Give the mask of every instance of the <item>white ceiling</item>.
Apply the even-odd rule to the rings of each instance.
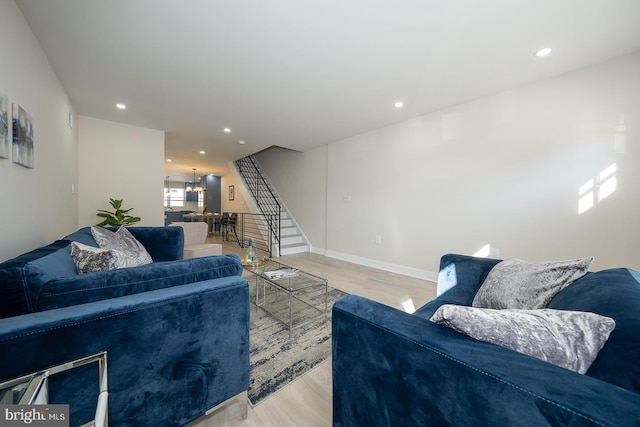
[[[16,0],[79,114],[166,131],[167,174],[173,179],[189,179],[195,166],[199,173],[226,174],[228,162],[275,145],[302,151],[469,100],[640,50],[640,1],[634,0],[239,0]],[[546,58],[533,57],[537,49],[548,46],[554,51]],[[125,111],[115,109],[117,101],[128,105]],[[406,104],[401,110],[393,107],[398,99]]]

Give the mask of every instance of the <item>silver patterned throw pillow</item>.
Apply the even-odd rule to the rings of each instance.
[[[495,310],[445,304],[440,307],[431,318],[433,322],[441,324],[458,332],[479,340],[488,342],[526,354],[583,374],[587,371],[608,339],[610,333],[615,327],[615,321],[611,318],[588,312],[545,309],[533,310]]]
[[[89,246],[75,241],[71,243],[71,255],[77,270],[78,274],[83,274],[126,267],[129,263],[128,257],[123,253],[119,251],[110,249],[103,249]]]
[[[545,308],[556,294],[576,280],[586,274],[593,258],[588,258],[560,261],[538,262],[529,262],[517,259],[509,259],[496,264],[490,271],[474,298],[472,307],[499,309],[534,309]]]
[[[152,258],[141,243],[133,237],[126,227],[122,226],[115,232],[109,230],[101,227],[92,226],[91,231],[94,238],[100,247],[104,249],[114,249],[125,253],[130,260],[130,267],[143,265],[153,263]]]

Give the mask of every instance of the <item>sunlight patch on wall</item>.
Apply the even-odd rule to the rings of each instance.
[[[580,214],[588,210],[593,207],[594,203],[594,193],[593,195],[594,180],[592,179],[583,184],[579,189],[579,195],[580,197],[578,203],[578,213]]]
[[[475,257],[492,258],[496,259],[500,257],[500,250],[490,244],[486,244],[472,255],[473,256]]]
[[[600,201],[612,194],[616,189],[616,185],[617,185],[615,173],[617,169],[615,163],[606,169],[599,174],[600,186],[598,196],[598,201]]]
[[[476,252],[472,255],[475,257],[483,257],[485,258],[489,256],[491,247],[490,244],[487,244],[481,248]]]
[[[617,187],[617,176],[616,178],[617,166],[615,162],[599,173],[595,179],[591,179],[584,183],[578,190],[579,199],[578,202],[578,214],[581,214],[589,210],[595,205],[596,201],[599,202],[614,193]]]

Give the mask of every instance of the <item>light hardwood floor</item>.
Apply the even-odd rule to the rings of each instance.
[[[190,427],[224,427],[228,426],[257,427],[317,427],[332,426],[332,392],[331,359],[328,359],[310,371],[261,402],[253,408],[249,407],[247,419],[242,420],[238,405],[234,404],[213,414],[201,418],[190,424]],[[343,261],[315,254],[305,253],[284,256],[280,258],[281,262],[296,268],[327,278],[330,286],[351,294],[357,294],[396,308],[403,310],[403,302],[411,299],[414,306],[418,308],[435,297],[436,291],[435,283],[388,272]],[[207,241],[223,244],[223,253],[235,253],[242,255],[245,251],[239,247],[221,241],[219,237],[213,236]]]

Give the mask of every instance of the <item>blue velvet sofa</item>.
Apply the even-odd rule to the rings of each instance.
[[[441,258],[439,287],[449,289],[411,315],[353,294],[340,300],[333,307],[333,426],[640,426],[640,272],[625,268],[611,269],[588,273],[555,295],[548,308],[592,312],[613,318],[617,325],[588,371],[583,375],[509,349],[471,338],[428,320],[442,304],[471,305],[473,298],[489,272],[500,260],[449,254]]]
[[[58,241],[0,264],[0,382],[101,352],[107,351],[109,402],[109,424],[113,426],[181,426],[201,416],[209,410],[239,399],[242,409],[246,412],[246,394],[249,384],[249,291],[247,281],[241,277],[242,266],[238,256],[229,255],[182,260],[183,232],[181,227],[127,227],[132,235],[146,247],[154,262],[143,266],[78,275],[70,255],[71,240],[97,247],[89,228],[84,228]],[[71,426],[83,424],[94,417],[99,387],[96,366],[89,365],[49,377],[50,402],[70,404]]]

